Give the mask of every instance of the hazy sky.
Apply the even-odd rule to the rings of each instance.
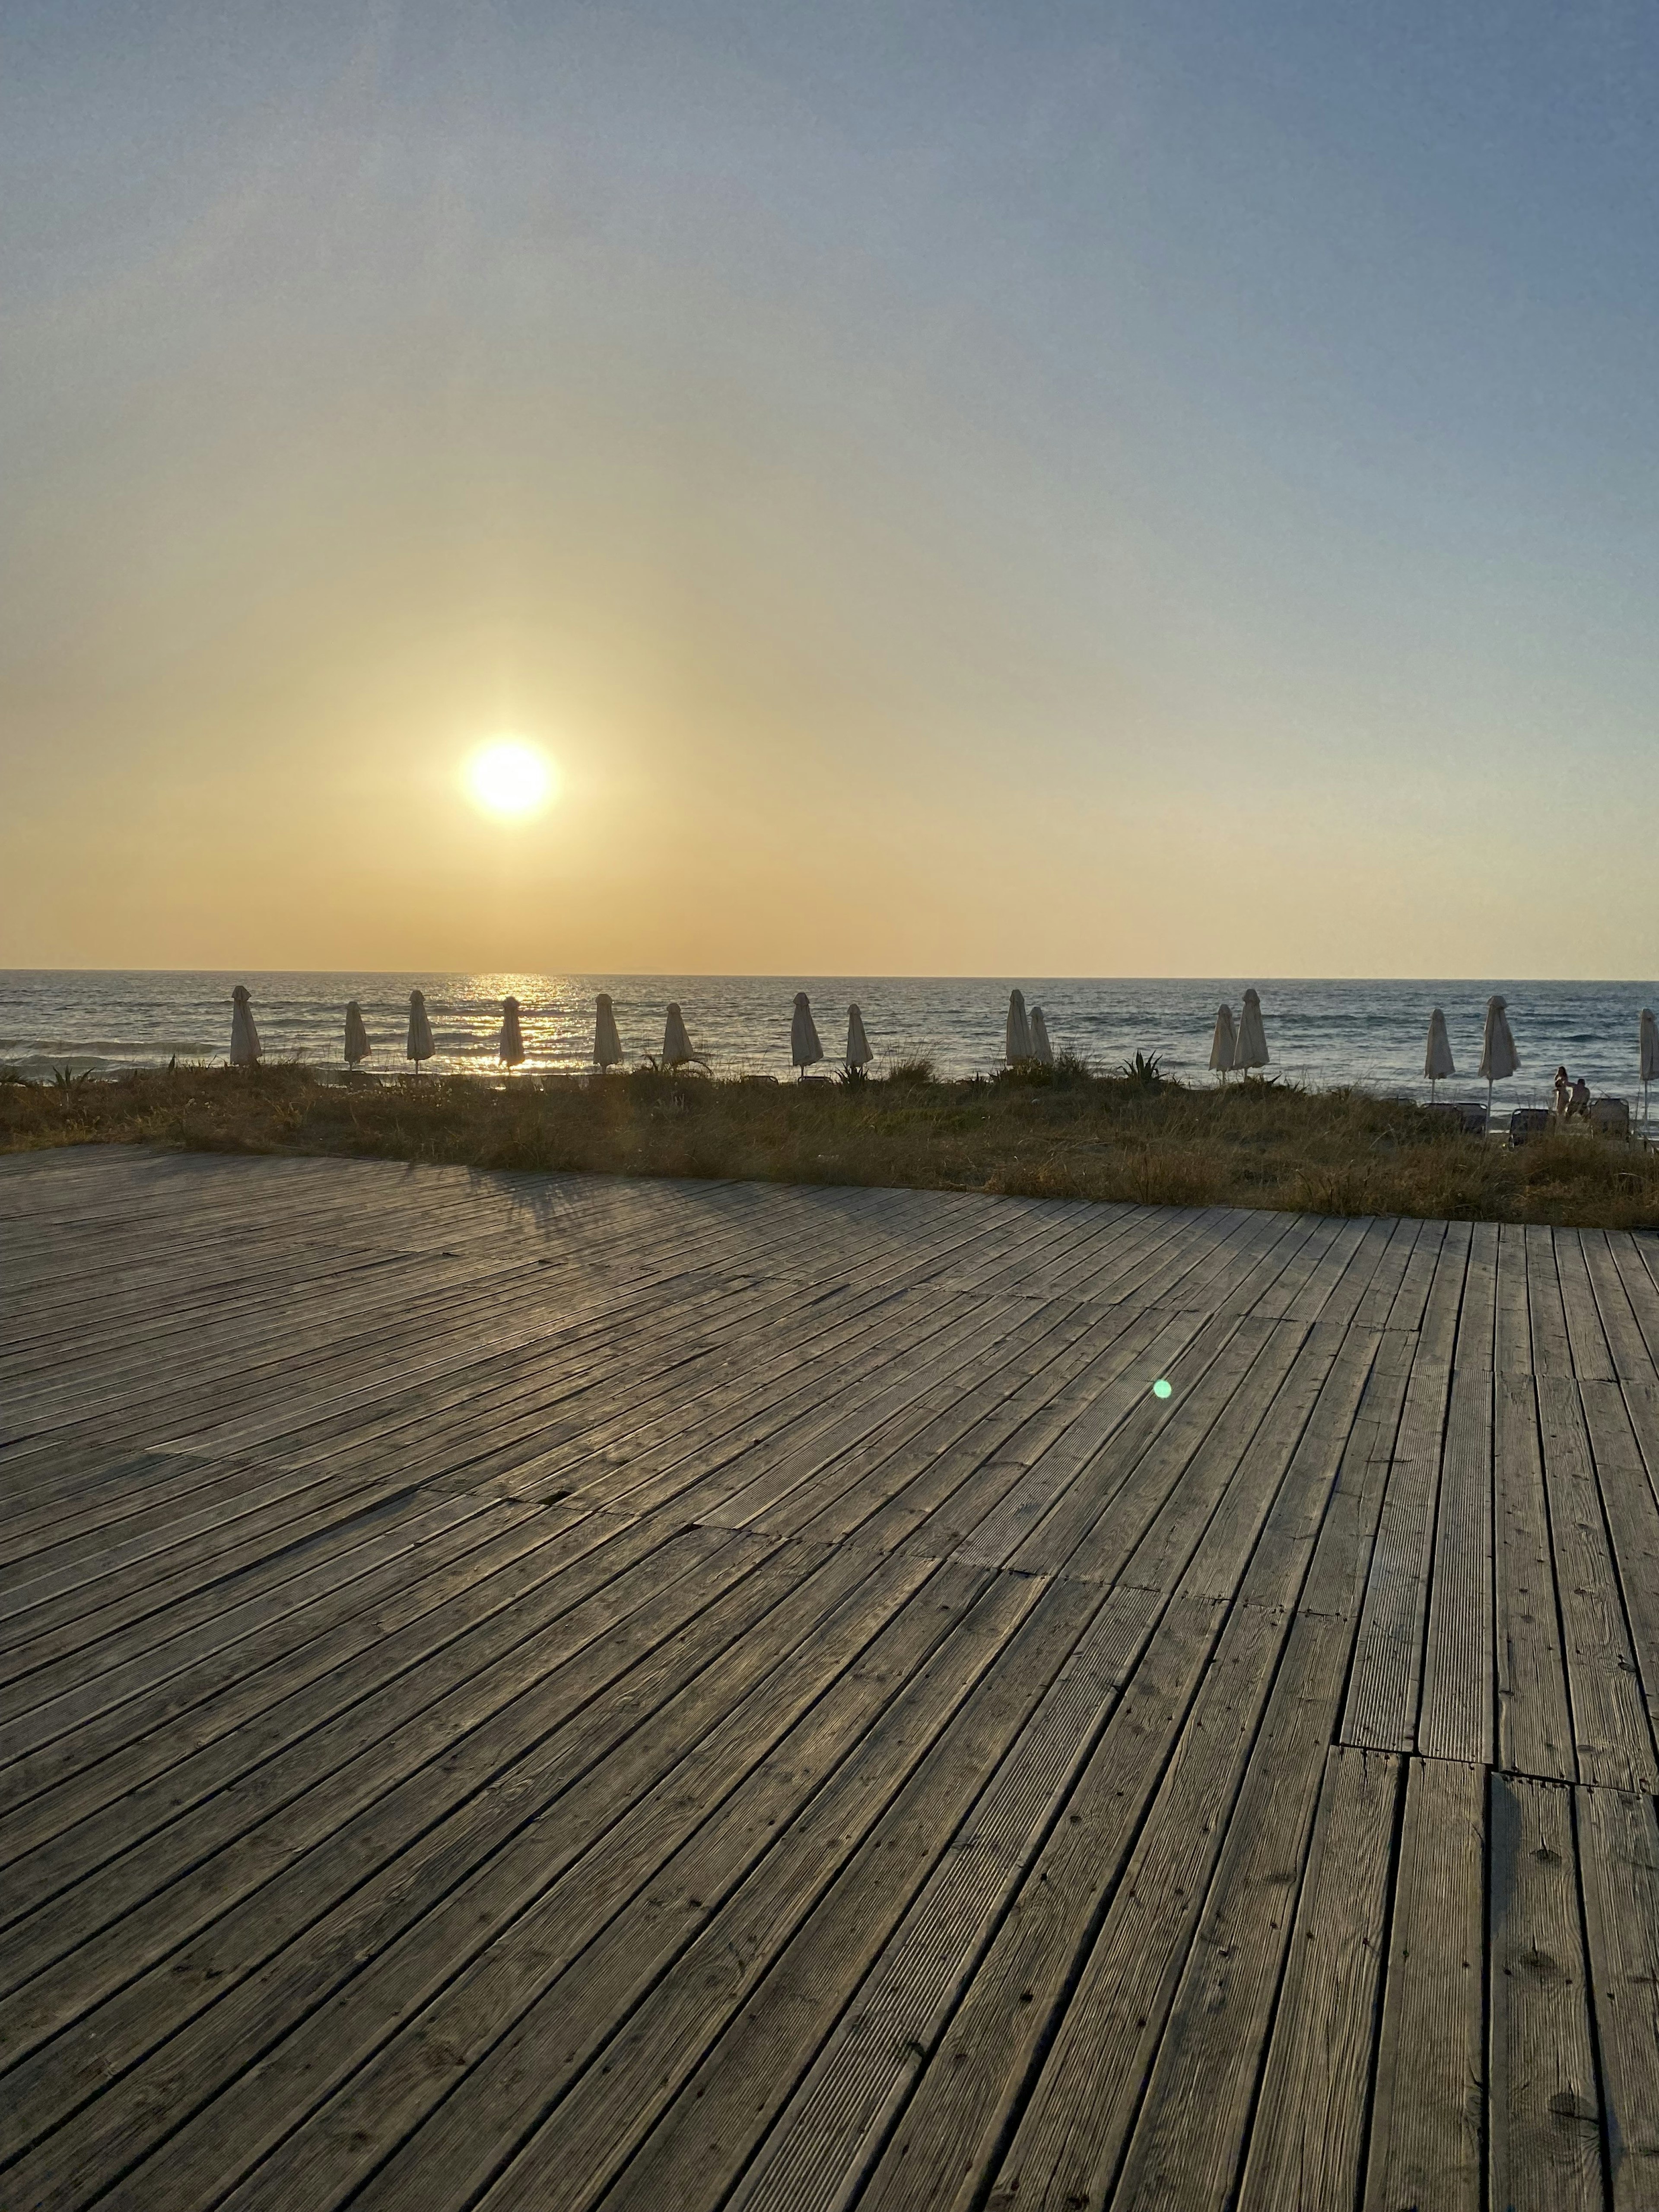
[[[1631,5],[1146,0],[1138,4],[632,4],[8,3],[0,29],[0,964],[1079,974],[1650,975],[1658,971],[1659,14]],[[542,744],[563,772],[561,802],[530,826],[485,822],[457,790],[465,753],[504,730]]]

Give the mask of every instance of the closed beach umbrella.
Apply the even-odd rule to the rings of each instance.
[[[1231,1007],[1224,1004],[1218,1008],[1208,1065],[1211,1070],[1221,1073],[1224,1079],[1234,1065],[1236,1045],[1233,1018]]]
[[[806,1067],[823,1060],[823,1054],[811,1011],[808,994],[802,991],[794,995],[791,1038],[792,1063],[804,1073]]]
[[[434,1055],[434,1045],[423,993],[417,988],[411,992],[410,1000],[410,1016],[405,1057],[414,1062],[417,1074],[420,1071],[420,1062]]]
[[[1234,1050],[1233,1066],[1241,1070],[1263,1066],[1268,1064],[1269,1058],[1258,994],[1253,988],[1244,991],[1243,1010]]]
[[[617,1025],[611,998],[608,993],[598,994],[596,1004],[596,1022],[593,1055],[594,1063],[603,1070],[620,1062],[623,1056]]]
[[[1006,1026],[1006,1059],[1011,1066],[1028,1060],[1032,1057],[1032,1037],[1023,993],[1018,988],[1012,990]]]
[[[526,1055],[521,1030],[520,1004],[515,996],[508,995],[503,1000],[501,1027],[499,1043],[499,1059],[510,1068],[523,1064]]]
[[[1490,1135],[1493,1084],[1514,1074],[1520,1066],[1519,1057],[1507,1019],[1505,999],[1496,994],[1489,1000],[1483,1036],[1483,1047],[1479,1074],[1488,1081],[1487,1131]]]
[[[1047,1029],[1043,1010],[1039,1006],[1032,1006],[1029,1016],[1031,1042],[1031,1057],[1039,1063],[1047,1066],[1054,1065],[1054,1055]]]
[[[370,1056],[371,1049],[359,1003],[354,1000],[347,1004],[345,1018],[344,1058],[349,1066],[355,1067],[363,1060]]]
[[[695,1057],[678,1002],[671,1002],[667,1008],[663,1053],[664,1064],[672,1068],[691,1061]]]
[[[240,984],[234,988],[232,1030],[229,1059],[233,1066],[252,1066],[261,1058],[262,1047],[251,1008],[250,994],[246,986]]]
[[[1443,1010],[1437,1006],[1431,1012],[1425,1048],[1425,1075],[1431,1081],[1431,1098],[1438,1079],[1454,1075],[1455,1071]]]
[[[867,1038],[860,1006],[854,1003],[848,1009],[848,1020],[846,1064],[850,1069],[866,1067],[874,1057]]]
[[[1651,1010],[1644,1008],[1640,1016],[1639,1034],[1639,1076],[1644,1090],[1644,1127],[1648,1125],[1648,1087],[1651,1080],[1659,1078],[1659,1026]]]

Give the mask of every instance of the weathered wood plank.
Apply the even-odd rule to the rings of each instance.
[[[1583,1788],[1574,1793],[1594,2018],[1605,2107],[1612,2200],[1618,2212],[1641,2212],[1659,2197],[1659,1826],[1652,1798],[1636,1794]]]
[[[1407,1765],[1405,1811],[1384,1984],[1364,2200],[1365,2212],[1397,2212],[1412,2206],[1443,2208],[1443,2212],[1476,2212],[1481,2203],[1486,2098],[1484,2011],[1486,1773],[1481,1767],[1413,1759]]]
[[[1358,2197],[1370,2110],[1376,2021],[1387,1934],[1395,1834],[1404,1761],[1392,1754],[1334,1746],[1328,1751],[1316,1821],[1283,1983],[1274,2015],[1239,2200],[1240,2212],[1352,2212]]]
[[[1604,2205],[1600,2091],[1590,2027],[1570,1786],[1493,1772],[1491,1781],[1489,1873],[1491,2198],[1495,2205],[1563,2207],[1589,2212]]]
[[[1481,1370],[1454,1370],[1443,1454],[1416,1748],[1427,1755],[1480,1763],[1492,1759],[1494,1721],[1493,1615],[1493,1381]]]

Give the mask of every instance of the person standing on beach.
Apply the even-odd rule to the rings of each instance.
[[[1555,1113],[1558,1122],[1565,1122],[1569,1110],[1569,1078],[1565,1066],[1559,1066],[1554,1079]]]

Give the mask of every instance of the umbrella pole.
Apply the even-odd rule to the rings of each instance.
[[[1489,1139],[1492,1133],[1491,1127],[1493,1088],[1493,1079],[1489,1078],[1488,1091],[1488,1102],[1486,1134]]]

